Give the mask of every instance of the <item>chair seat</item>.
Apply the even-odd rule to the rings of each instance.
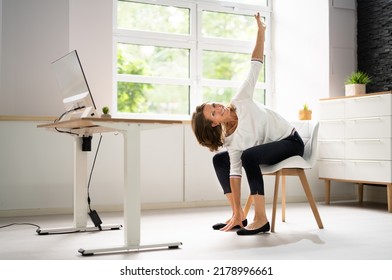
[[[260,167],[262,174],[269,174],[274,173],[284,168],[295,168],[308,169],[312,168],[311,164],[304,159],[303,157],[299,156],[292,156],[276,164],[272,165],[260,165]]]

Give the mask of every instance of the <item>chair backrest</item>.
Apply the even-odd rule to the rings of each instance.
[[[299,121],[297,122],[292,122],[292,123],[300,135],[303,140],[305,146],[303,158],[313,167],[315,164],[317,160],[318,139],[319,123],[318,121]]]

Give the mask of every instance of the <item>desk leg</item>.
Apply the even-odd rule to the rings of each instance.
[[[183,243],[179,242],[145,245],[140,245],[140,228],[141,206],[141,186],[140,177],[141,171],[140,164],[141,160],[140,149],[141,124],[128,124],[127,130],[122,132],[124,139],[124,221],[124,246],[119,247],[96,249],[91,249],[87,250],[83,249],[79,249],[79,252],[84,256],[109,253],[135,251],[143,249],[152,249],[165,248],[172,249],[177,248]]]
[[[140,125],[131,125],[127,131],[123,133],[124,139],[124,213],[124,234],[125,246],[138,246],[140,243],[140,225],[141,207],[140,194],[141,196],[140,187],[140,175],[141,171],[140,166]]]
[[[38,229],[37,233],[41,235],[59,233],[69,233],[91,231],[98,231],[99,229],[94,226],[87,226],[88,210],[88,204],[87,200],[88,196],[87,191],[88,176],[87,163],[87,159],[88,153],[82,151],[82,137],[74,137],[74,179],[73,183],[74,187],[73,193],[74,209],[74,216],[73,227],[62,228],[44,229]],[[110,225],[108,226],[104,226],[100,227],[104,230],[109,229],[120,229],[122,225]]]
[[[81,149],[82,145],[82,137],[74,137],[74,191],[74,195],[73,199],[74,201],[74,224],[75,228],[82,228],[87,226],[87,215],[88,211],[87,202],[87,156],[87,152],[83,152]]]

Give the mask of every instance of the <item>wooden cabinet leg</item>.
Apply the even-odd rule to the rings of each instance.
[[[330,194],[331,180],[325,180],[325,202],[326,204],[330,204]]]
[[[392,184],[387,184],[387,196],[388,208],[388,212],[392,212]]]
[[[282,222],[285,222],[286,204],[286,176],[282,176],[282,197],[281,201],[282,209]]]
[[[364,184],[360,183],[358,185],[358,200],[361,204],[363,201],[363,185]]]

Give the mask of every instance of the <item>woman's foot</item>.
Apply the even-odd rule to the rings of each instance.
[[[241,229],[238,231],[237,232],[238,235],[253,235],[262,232],[268,232],[270,229],[270,225],[267,219],[258,219],[256,220],[255,220],[247,226],[245,228]]]
[[[270,231],[270,226],[269,222],[268,222],[263,225],[259,227],[258,227],[255,225],[259,223],[253,223],[248,226],[248,227],[240,229],[237,231],[237,235],[254,235],[260,233],[265,233],[269,231]]]
[[[268,223],[268,220],[255,220],[247,226],[246,227],[247,230],[254,230],[259,228],[263,226]]]

